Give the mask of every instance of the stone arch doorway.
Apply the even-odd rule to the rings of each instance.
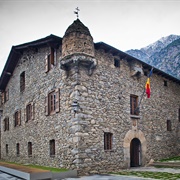
[[[131,142],[137,145],[138,148],[140,144],[140,160],[140,162],[139,160],[141,166],[144,166],[146,162],[146,154],[147,146],[147,142],[145,138],[144,133],[140,130],[129,130],[126,134],[124,138],[123,146],[124,150],[124,167],[126,168],[130,168],[131,166],[131,154],[130,149],[131,149],[130,145],[131,147]],[[137,140],[132,140],[135,139]]]
[[[131,140],[130,147],[130,167],[137,167],[141,165],[141,143],[139,139],[137,138],[135,138]]]

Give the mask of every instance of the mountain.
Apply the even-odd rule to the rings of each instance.
[[[179,79],[180,79],[180,36],[176,35],[170,35],[166,37],[163,37],[155,42],[143,48],[139,49],[133,49],[126,51],[126,53],[147,63],[171,75]]]

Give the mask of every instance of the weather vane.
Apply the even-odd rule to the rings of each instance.
[[[76,11],[73,12],[77,15],[77,19],[79,16],[79,12],[80,10],[77,6]]]

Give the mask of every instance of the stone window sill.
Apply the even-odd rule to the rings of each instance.
[[[105,150],[103,151],[108,153],[109,152],[115,152],[115,151],[111,149],[109,150]]]
[[[137,119],[141,119],[141,116],[137,115],[130,115],[131,118]]]

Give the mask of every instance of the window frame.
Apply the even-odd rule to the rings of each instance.
[[[32,157],[32,142],[28,142],[28,157]]]
[[[164,86],[167,87],[168,85],[168,84],[167,80],[164,80]]]
[[[114,59],[114,65],[116,68],[120,68],[120,60],[115,58]]]
[[[52,115],[59,112],[60,110],[60,90],[58,87],[57,89],[50,91],[47,96],[45,100],[45,111],[46,115]]]
[[[51,47],[50,48],[50,52],[47,56],[46,54],[45,61],[45,67],[46,71],[44,72],[49,72],[52,68],[53,70],[54,65],[55,66],[56,52],[55,48]]]
[[[25,71],[23,71],[20,75],[20,92],[23,92],[25,89]]]
[[[14,115],[14,127],[20,126],[21,124],[21,111],[19,110],[15,112]]]
[[[6,152],[6,156],[8,156],[9,152],[8,144],[6,144],[5,148]]]
[[[9,117],[6,117],[4,120],[4,131],[9,131]]]
[[[135,115],[138,116],[139,114],[139,112],[137,108],[138,108],[138,96],[136,95],[131,94],[130,97],[130,113],[131,115]],[[136,102],[133,101],[134,99],[135,101]]]
[[[16,145],[16,154],[18,158],[20,155],[20,144],[18,142]]]
[[[51,139],[49,142],[49,153],[50,157],[54,157],[55,155],[55,139]]]
[[[167,131],[172,131],[172,125],[171,120],[167,120]]]
[[[32,101],[30,104],[29,102],[26,106],[25,113],[24,117],[25,115],[25,122],[27,122],[33,120],[34,120],[34,113],[35,109],[34,104]]]
[[[108,132],[104,132],[104,150],[107,151],[111,151],[112,150],[113,140],[113,133]]]

